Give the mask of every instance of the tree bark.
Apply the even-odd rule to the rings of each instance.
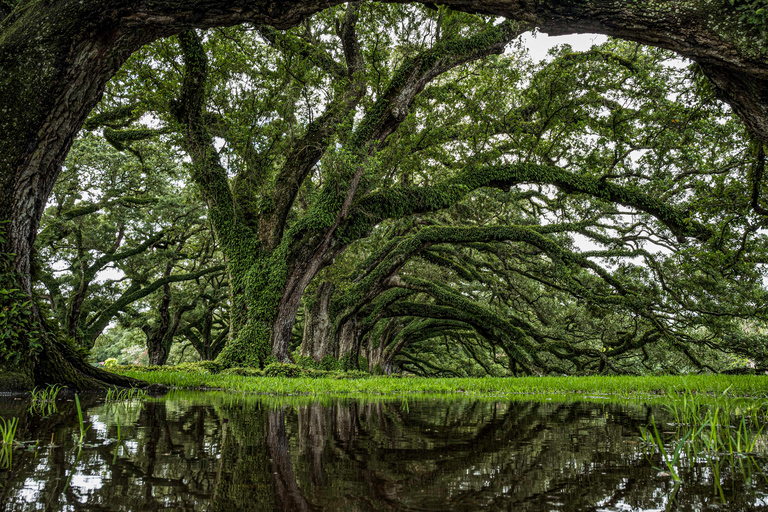
[[[337,343],[338,349],[338,357],[345,369],[359,369],[359,357],[361,345],[362,326],[357,316],[351,316],[339,326],[337,333],[338,339]]]
[[[323,281],[319,285],[313,302],[307,309],[305,317],[305,324],[300,354],[305,357],[311,357],[318,362],[328,355],[333,355],[331,340],[332,324],[330,313],[331,297],[333,290],[333,284],[327,281]]]
[[[172,314],[171,311],[171,304],[172,300],[170,283],[163,284],[163,293],[159,310],[159,324],[153,327],[148,325],[143,328],[147,338],[146,346],[150,365],[160,366],[165,365],[168,359],[173,340],[179,329],[182,316],[188,311],[194,309],[194,305],[177,305]],[[166,272],[166,277],[171,274],[172,266],[168,265]]]

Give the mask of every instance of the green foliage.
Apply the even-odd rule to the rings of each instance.
[[[143,389],[137,388],[119,389],[113,388],[108,390],[104,401],[113,403],[120,402],[129,402],[146,400],[148,394]]]
[[[303,375],[356,368],[444,377],[574,374],[637,374],[723,370],[736,364],[764,366],[765,339],[739,330],[743,319],[765,322],[766,219],[752,204],[763,193],[757,159],[741,124],[684,68],[669,64],[671,53],[614,40],[582,53],[565,46],[553,49],[548,60],[534,64],[518,48],[501,53],[522,27],[508,21],[412,6],[351,4],[324,11],[303,26],[282,32],[266,27],[232,27],[201,34],[192,30],[142,49],[114,78],[89,126],[107,128],[79,139],[49,212],[40,252],[49,262],[66,258],[71,272],[43,283],[54,308],[73,337],[86,339],[109,316],[122,324],[102,338],[117,347],[129,327],[166,346],[181,335],[208,357],[201,345],[231,339],[217,359],[224,368],[262,368],[276,375]],[[288,361],[301,335],[292,323],[304,289],[320,273],[335,285],[330,315],[335,343],[342,325],[357,325],[350,353],[320,362],[296,356],[297,367],[273,366]],[[202,282],[194,270],[224,255],[231,282]],[[732,11],[763,31],[764,1],[733,1]],[[131,293],[184,271],[190,283],[157,287],[139,298]],[[101,285],[95,276],[107,261],[126,277]],[[209,224],[215,230],[222,254],[204,233]],[[178,335],[168,333],[173,311],[179,312]],[[136,253],[118,260],[115,244]]]
[[[264,375],[268,377],[284,377],[295,378],[305,376],[313,371],[312,369],[304,368],[294,364],[276,363],[271,363],[264,368]]]
[[[189,371],[216,374],[222,371],[225,367],[220,362],[214,361],[198,361],[200,362],[188,363],[184,363],[171,367],[178,371]],[[156,368],[162,368],[161,366]]]
[[[0,253],[0,362],[16,366],[33,358],[43,350],[41,333],[34,319],[32,304],[29,297],[19,288],[17,275],[12,270],[13,254]],[[0,226],[0,247],[4,247],[6,242],[3,226]]]
[[[233,375],[249,377],[261,377],[265,375],[264,371],[259,369],[248,367],[234,367],[225,369],[221,373],[221,375]]]
[[[0,337],[3,342],[0,346],[0,358],[14,365],[19,364],[23,358],[33,357],[43,349],[40,339],[41,335],[33,319],[32,305],[27,295],[17,288],[12,288],[15,285],[12,274],[4,274],[0,279],[3,283],[0,287]]]
[[[144,335],[139,329],[127,329],[120,326],[116,326],[98,337],[91,351],[91,361],[98,362],[104,361],[105,365],[107,360],[114,359],[118,365],[131,364],[137,362],[146,364],[148,361],[146,354],[146,347],[144,343]]]
[[[760,35],[767,39],[765,44],[768,44],[768,1],[764,0],[728,0],[731,6],[735,8],[739,21],[751,26],[757,30]]]
[[[271,346],[270,342],[271,338],[268,327],[260,322],[248,322],[238,333],[236,337],[230,341],[219,356],[218,361],[225,367],[250,367],[259,368],[268,365],[274,358],[271,353]]]
[[[13,451],[16,431],[18,424],[18,418],[12,418],[7,421],[0,417],[0,441],[2,444],[0,447],[0,469],[12,469],[13,457]]]
[[[318,367],[319,369],[327,371],[333,371],[342,370],[341,365],[339,361],[334,357],[330,355],[327,355],[319,362]]]
[[[213,375],[221,372],[224,368],[219,362],[215,361],[197,361],[199,362],[183,363],[174,366],[150,365],[112,365],[104,369],[117,373],[123,373],[128,371],[146,373],[160,372],[181,373],[188,373],[204,375]]]
[[[50,415],[58,412],[58,410],[55,402],[59,393],[63,388],[55,384],[51,385],[49,384],[46,388],[38,389],[36,386],[31,392],[32,397],[29,413],[38,413],[44,416],[50,416]]]

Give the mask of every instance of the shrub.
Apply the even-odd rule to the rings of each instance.
[[[264,374],[269,377],[299,377],[304,376],[305,372],[302,368],[295,364],[275,363],[271,363],[265,367]]]
[[[299,354],[294,354],[294,359],[298,367],[304,368],[319,369],[320,364],[311,357],[298,355]]]
[[[234,368],[229,368],[222,371],[220,375],[233,375],[242,376],[257,377],[261,377],[265,375],[264,371],[255,368],[245,367],[232,367]]]
[[[186,363],[193,366],[204,369],[208,371],[213,374],[219,373],[225,368],[222,364],[216,361],[198,361],[200,362]]]
[[[364,371],[360,370],[350,370],[343,372],[335,372],[329,375],[336,379],[357,379],[370,377],[370,374]]]
[[[327,371],[331,371],[340,370],[341,366],[338,360],[332,356],[328,355],[321,360],[319,364],[319,369]]]

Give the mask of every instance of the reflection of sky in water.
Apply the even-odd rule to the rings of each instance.
[[[39,494],[43,487],[43,482],[30,478],[24,479],[23,487],[18,495],[20,499],[26,503],[35,503]],[[42,467],[37,469],[43,469]]]
[[[258,399],[217,401],[214,394],[200,395],[200,403],[175,401],[147,403],[144,410],[92,407],[87,413],[89,428],[77,465],[77,416],[63,414],[48,430],[39,430],[40,439],[55,438],[54,448],[41,445],[35,459],[30,453],[18,456],[18,474],[5,495],[10,510],[144,510],[158,508],[193,510],[294,510],[306,505],[327,510],[366,510],[371,509],[447,510],[596,511],[665,510],[673,482],[654,468],[663,466],[661,459],[648,460],[639,443],[639,426],[646,425],[651,411],[643,406],[590,405],[571,403],[440,401],[412,400],[406,411],[397,403],[358,403],[350,400],[323,407],[318,404],[287,407],[259,404]],[[687,511],[719,505],[713,494],[713,472],[702,465],[694,471],[700,481],[686,482],[679,495]],[[724,486],[725,494],[739,503],[727,503],[727,510],[745,510],[768,505],[768,483],[758,487],[742,484]],[[129,438],[119,448],[116,439],[118,414],[123,436]]]
[[[75,473],[72,477],[70,484],[70,487],[74,489],[76,494],[81,496],[81,502],[86,503],[88,495],[94,491],[100,489],[102,485],[102,476],[90,475],[79,473]]]

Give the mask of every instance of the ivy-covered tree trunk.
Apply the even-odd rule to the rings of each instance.
[[[173,113],[183,134],[183,143],[193,162],[192,178],[205,197],[220,244],[228,261],[233,302],[231,341],[219,357],[225,365],[264,365],[269,357],[281,362],[292,362],[290,351],[291,335],[302,295],[316,275],[339,255],[352,240],[368,234],[374,225],[364,220],[372,217],[357,211],[355,203],[372,185],[363,178],[368,160],[405,119],[418,94],[434,79],[453,68],[503,51],[507,44],[524,30],[523,26],[508,22],[483,28],[469,37],[454,33],[402,63],[394,73],[387,87],[353,130],[348,129],[346,146],[335,155],[334,173],[329,173],[314,202],[298,219],[288,222],[299,188],[329,147],[334,135],[343,127],[365,92],[362,56],[355,33],[359,4],[349,4],[338,31],[345,58],[344,87],[340,87],[324,113],[311,122],[292,145],[285,164],[277,171],[273,189],[249,180],[254,172],[247,169],[231,182],[215,148],[207,117],[208,56],[200,36],[190,30],[179,36],[185,67],[181,94]],[[257,208],[256,193],[261,193],[269,207]],[[361,219],[357,233],[349,226],[353,219]],[[352,341],[355,354],[359,353],[359,342]]]
[[[347,321],[343,322],[337,332],[338,356],[339,360],[344,368],[355,369],[359,369],[359,359],[362,342],[362,326],[357,316],[351,316]]]
[[[172,343],[175,336],[178,331],[182,316],[188,311],[194,308],[194,305],[177,305],[173,312],[171,312],[171,303],[172,301],[170,285],[166,283],[163,287],[163,293],[160,306],[158,310],[159,314],[159,322],[156,326],[147,325],[143,327],[147,340],[146,344],[148,357],[150,365],[165,365],[168,359]],[[169,264],[165,274],[170,275],[171,268]]]

